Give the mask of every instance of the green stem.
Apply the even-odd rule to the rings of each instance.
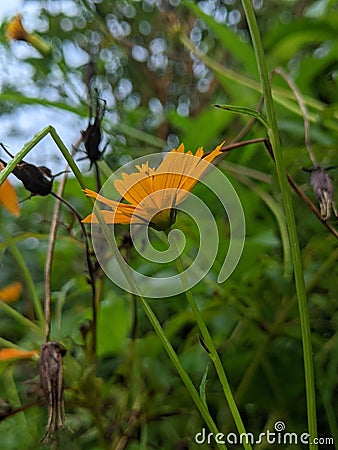
[[[216,425],[209,412],[207,407],[199,395],[188,374],[183,367],[177,355],[157,318],[146,299],[140,294],[136,283],[132,275],[129,270],[129,266],[125,266],[123,258],[120,254],[115,242],[107,225],[104,221],[96,204],[94,204],[94,210],[106,239],[109,247],[116,259],[122,271],[133,291],[137,293],[137,298],[153,328],[160,340],[168,356],[179,375],[182,381],[186,387],[189,394],[194,402],[210,431],[215,435],[219,432]],[[219,449],[227,449],[225,444],[215,443]]]
[[[24,351],[25,349],[19,346],[4,338],[0,337],[0,346],[6,348],[11,348]]]
[[[304,361],[308,427],[310,436],[311,443],[317,435],[316,405],[314,375],[312,356],[311,334],[309,317],[307,307],[306,291],[305,287],[299,243],[290,189],[289,189],[278,130],[276,115],[273,102],[268,72],[262,43],[256,19],[251,0],[242,0],[242,4],[246,16],[256,57],[264,100],[266,108],[266,115],[269,127],[268,132],[269,137],[273,151],[281,192],[286,222],[290,244],[298,302],[300,318]],[[317,444],[310,444],[310,449],[318,449]]]
[[[189,376],[181,364],[171,344],[167,338],[157,318],[146,300],[141,296],[138,298],[148,318],[161,341],[172,363],[176,369],[181,379],[185,385],[191,397],[196,405],[209,429],[215,436],[218,432],[218,430],[206,406],[202,400],[198,392],[192,382]],[[227,448],[225,444],[217,444],[218,448],[225,449]]]
[[[43,329],[39,328],[35,323],[28,319],[9,305],[2,301],[0,301],[0,309],[5,313],[10,316],[24,327],[24,329],[30,329],[34,332],[40,337],[43,337],[44,334]]]
[[[177,267],[187,299],[199,329],[203,338],[204,344],[208,353],[208,354],[214,365],[222,387],[224,395],[237,428],[239,434],[245,433],[246,436],[246,431],[240,415],[228,381],[221,361],[212,338],[202,316],[194,297],[189,287],[188,281],[184,273],[184,268],[180,256],[178,255],[177,248],[175,248],[176,256],[176,261]],[[243,445],[246,450],[252,450],[252,445],[244,440]]]
[[[34,307],[35,313],[38,320],[41,324],[42,328],[44,327],[45,321],[43,309],[36,290],[34,284],[31,274],[28,268],[22,255],[18,249],[14,244],[9,244],[9,248],[21,271],[21,273],[24,279],[29,292],[31,296]]]
[[[28,142],[22,148],[7,165],[0,173],[0,186],[3,182],[14,169],[23,159],[43,138],[49,134],[52,138],[60,150],[70,167],[82,188],[86,188],[84,179],[73,158],[57,133],[54,127],[49,125],[39,132]]]

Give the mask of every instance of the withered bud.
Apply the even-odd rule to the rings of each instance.
[[[47,341],[41,348],[41,352],[39,368],[40,383],[46,399],[48,410],[48,420],[45,434],[41,440],[42,441],[48,441],[54,438],[56,432],[63,427],[65,419],[63,392],[63,371],[62,358],[66,353],[66,349],[58,342]]]
[[[102,137],[101,128],[101,122],[104,116],[106,109],[106,101],[98,97],[98,93],[95,93],[96,97],[95,116],[96,117],[92,117],[92,108],[90,108],[90,116],[87,128],[86,130],[82,130],[81,132],[86,153],[91,165],[101,159],[103,152],[99,148],[101,141]]]
[[[53,181],[56,175],[52,175],[50,169],[44,166],[36,166],[21,160],[14,169],[13,173],[23,184],[26,189],[30,192],[32,196],[36,195],[45,196],[51,193],[53,185]],[[9,156],[13,157],[8,151],[5,146],[1,143],[0,145]],[[0,158],[0,162],[5,166],[8,164]]]
[[[332,181],[325,168],[318,166],[313,168],[307,169],[302,169],[310,173],[310,181],[313,189],[317,197],[319,202],[320,214],[322,219],[326,221],[331,217],[331,208],[332,208],[337,218],[337,211],[335,203],[333,199],[334,189]]]
[[[23,161],[19,163],[13,171],[13,173],[17,178],[21,180],[25,188],[30,192],[32,196],[36,195],[45,196],[51,193],[53,184],[53,176],[49,180],[50,175],[45,176],[46,172],[44,169],[44,166],[40,167],[34,165]]]
[[[95,63],[91,60],[89,60],[88,64],[86,64],[83,78],[84,80],[84,82],[89,92],[91,84],[92,80],[95,76],[96,75],[95,70]]]

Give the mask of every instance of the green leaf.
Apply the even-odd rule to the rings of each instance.
[[[114,294],[110,294],[106,299],[101,302],[97,322],[97,346],[98,356],[120,352],[125,344],[130,324],[130,313],[127,307],[126,299],[122,296],[115,296]]]
[[[206,392],[206,385],[208,376],[209,364],[208,364],[203,374],[199,389],[201,399],[207,407]]]
[[[268,124],[265,115],[251,108],[246,107],[242,107],[231,105],[221,105],[215,104],[214,106],[218,108],[233,112],[239,114],[243,114],[251,116],[255,118],[266,128],[268,128]]]
[[[267,50],[269,60],[274,66],[278,61],[278,64],[282,64],[286,63],[297,54],[297,52],[305,49],[314,45],[318,45],[326,41],[335,40],[337,35],[336,26],[332,26],[328,21],[321,21],[304,18],[293,23],[281,24],[271,29],[265,36],[265,46]]]
[[[205,145],[208,143],[213,141],[228,125],[232,118],[223,115],[213,108],[208,107],[199,114],[199,115],[193,118],[179,116],[177,113],[173,112],[168,113],[168,118],[171,124],[179,130],[181,140],[187,149],[194,151],[197,147]]]
[[[230,30],[226,25],[216,22],[214,18],[208,15],[201,10],[199,6],[189,0],[183,0],[184,5],[188,8],[208,26],[219,40],[226,50],[228,50],[236,59],[242,63],[245,69],[252,73],[256,73],[256,64],[254,54],[250,45],[242,41],[237,34]]]

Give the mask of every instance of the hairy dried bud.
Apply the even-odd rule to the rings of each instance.
[[[326,221],[330,218],[331,214],[331,208],[332,208],[336,216],[338,215],[335,203],[333,199],[334,188],[332,181],[327,172],[327,170],[319,166],[313,168],[304,170],[311,173],[310,177],[310,181],[313,189],[318,199],[319,203],[321,218]]]
[[[65,418],[63,394],[63,374],[62,357],[65,356],[66,352],[65,348],[57,342],[47,341],[41,348],[41,354],[39,368],[40,383],[46,399],[48,408],[48,421],[45,434],[42,439],[42,441],[47,441],[54,438],[55,433],[63,427]]]

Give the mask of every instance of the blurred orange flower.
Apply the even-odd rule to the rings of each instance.
[[[1,204],[11,213],[15,216],[18,217],[20,214],[20,208],[17,196],[15,190],[8,180],[6,179],[0,187],[0,204]],[[3,170],[4,166],[0,161],[0,171]]]
[[[0,349],[0,361],[7,361],[19,359],[29,359],[34,357],[38,355],[39,352],[37,350],[27,351],[14,348],[4,348]]]
[[[1,289],[0,290],[0,301],[3,301],[7,303],[15,302],[20,297],[22,290],[22,285],[20,282],[16,281],[5,287]]]

